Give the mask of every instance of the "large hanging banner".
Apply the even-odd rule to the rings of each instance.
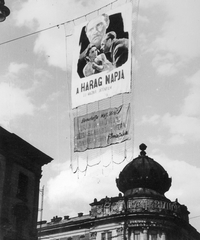
[[[127,3],[117,8],[109,11],[108,13],[100,15],[75,27],[73,37],[73,51],[72,74],[71,90],[72,104],[72,108],[75,108],[79,106],[107,98],[121,93],[130,92],[131,74],[131,38],[132,20],[131,16],[132,10],[132,3]]]
[[[101,147],[105,147],[113,144],[120,143],[126,140],[130,139],[130,104],[127,106],[122,105],[115,108],[111,108],[104,110],[99,111],[84,115],[85,116],[76,117],[74,120],[74,152],[80,152],[84,151],[88,149],[92,149]]]

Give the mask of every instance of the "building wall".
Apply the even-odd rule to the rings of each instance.
[[[113,240],[111,239],[122,240],[123,238],[123,229],[119,223],[115,224],[111,223],[113,224],[107,224],[98,226],[94,228],[88,228],[78,229],[70,231],[66,231],[62,232],[61,229],[59,230],[63,226],[58,224],[56,228],[56,232],[54,234],[48,232],[48,228],[47,226],[46,234],[43,236],[39,236],[38,240],[39,239],[58,240],[105,240]],[[54,224],[49,223],[49,227],[53,226]],[[38,228],[38,232],[40,230],[39,226]]]
[[[39,239],[44,240],[91,240],[200,240],[200,234],[186,221],[175,215],[171,217],[171,212],[168,216],[167,214],[147,212],[141,214],[140,212],[134,213],[130,213],[126,212],[122,213],[99,217],[90,215],[86,219],[84,216],[77,218],[77,217],[69,219],[69,221],[61,218],[57,218],[56,217],[57,221],[53,221],[49,223],[45,223],[40,227],[38,224],[39,235]]]
[[[37,202],[35,202],[35,198],[39,198],[38,197],[39,192],[35,190],[38,183],[34,173],[19,165],[15,164],[14,165],[11,183],[14,186],[12,194],[13,194],[13,201],[12,205],[16,206],[17,204],[21,204],[25,207],[24,209],[25,213],[23,214],[22,219],[17,221],[21,221],[23,225],[23,229],[22,229],[24,236],[29,237],[31,236],[29,235],[34,235],[33,228],[34,230],[36,226],[35,223],[36,223],[35,218],[35,213],[37,216]],[[22,195],[20,198],[20,178],[21,176],[28,180],[27,181],[26,189],[23,189],[23,185],[22,187],[22,191],[25,190],[26,192],[25,196]],[[15,223],[17,220],[17,216],[14,215]]]
[[[32,233],[32,230],[35,224],[35,230],[36,228],[37,206],[37,202],[34,200],[39,198],[38,197],[39,192],[35,190],[39,188],[39,183],[34,173],[21,166],[14,162],[0,155],[0,216],[2,228],[1,234],[11,238],[16,236],[18,226],[23,225],[21,229],[23,235],[30,238],[30,234],[33,235],[37,233]],[[25,190],[26,192],[23,196],[23,191],[20,196],[20,176],[25,176],[25,181],[27,178],[27,183],[21,183],[21,191]],[[2,235],[0,239],[3,239]],[[22,212],[19,214],[18,212]]]
[[[5,158],[4,156],[0,154],[0,220],[2,224],[6,225],[6,223],[4,223],[4,218],[3,220],[2,215],[3,203],[2,205],[3,199],[4,184],[5,176]],[[3,239],[4,232],[7,231],[3,229],[3,231],[0,231],[0,239]]]
[[[47,164],[53,160],[51,158],[13,133],[9,132],[0,126],[0,240],[37,240],[37,222],[39,190],[39,183],[41,176],[41,169],[44,164]]]
[[[167,240],[166,237],[166,236],[165,232],[161,231],[157,229],[152,230],[144,229],[137,230],[133,229],[130,229],[129,238],[131,240],[140,240],[144,239],[149,240]]]

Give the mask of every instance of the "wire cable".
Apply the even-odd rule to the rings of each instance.
[[[189,219],[199,218],[200,216],[199,214],[198,216],[190,217]]]
[[[102,7],[97,10],[92,11],[87,14],[83,15],[72,20],[69,20],[65,22],[58,24],[54,25],[50,27],[45,28],[31,33],[14,38],[0,43],[0,46],[3,45],[19,40],[23,39],[24,38],[29,37],[34,35],[57,27],[58,28],[62,25],[64,25],[82,18],[85,16],[86,16],[100,10],[112,4],[117,1],[119,0],[117,0],[113,1],[113,2],[106,5]]]

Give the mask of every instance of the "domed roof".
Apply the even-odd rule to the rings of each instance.
[[[140,145],[140,151],[141,149],[140,155],[125,166],[123,170],[120,172],[119,177],[120,178],[116,179],[117,186],[120,191],[124,193],[129,190],[137,188],[145,188],[153,190],[161,194],[163,194],[168,191],[171,185],[171,178],[169,178],[168,174],[162,166],[151,158],[147,157],[145,151],[147,147],[146,147],[145,143]]]

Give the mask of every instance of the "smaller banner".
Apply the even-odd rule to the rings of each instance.
[[[128,106],[122,105],[118,107],[114,108],[110,108],[108,109],[95,112],[74,118],[74,152],[80,152],[84,151],[88,149],[92,149],[101,147],[105,147],[113,144],[120,143],[126,140],[130,139],[130,135],[129,131],[130,125],[130,103]]]

